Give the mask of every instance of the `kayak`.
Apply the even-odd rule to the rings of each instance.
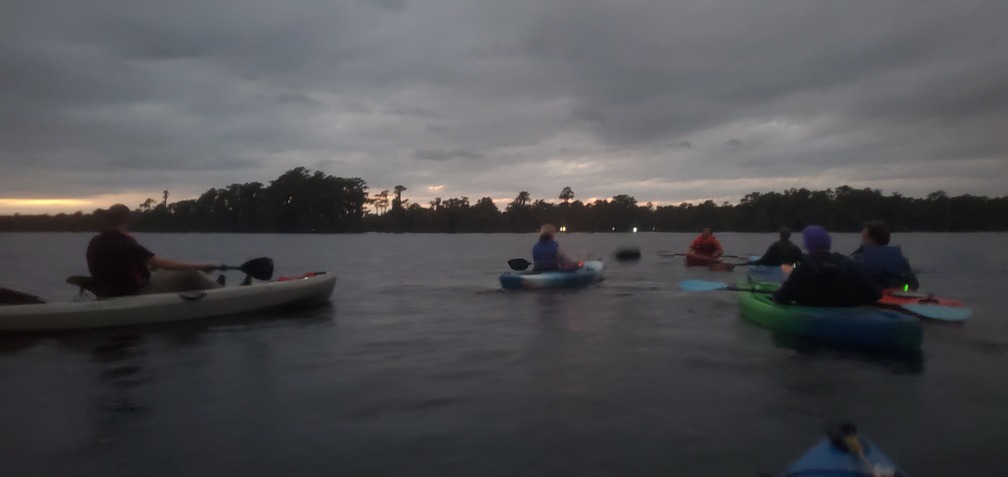
[[[892,460],[870,441],[862,437],[857,437],[863,457],[856,452],[851,452],[836,445],[828,438],[824,438],[793,463],[782,473],[780,477],[839,477],[846,476],[851,477],[894,476],[905,475]]]
[[[532,271],[520,271],[506,272],[499,277],[502,288],[511,290],[528,289],[571,288],[583,287],[601,280],[604,266],[602,261],[584,261],[582,267],[572,271],[546,271],[542,272]]]
[[[920,347],[922,340],[922,328],[917,318],[893,310],[875,307],[812,307],[780,304],[773,301],[770,292],[779,288],[779,283],[756,282],[745,285],[758,291],[738,293],[741,314],[743,318],[775,331],[802,336],[835,344],[860,348],[913,350]]]
[[[781,266],[759,265],[750,265],[746,271],[747,277],[752,281],[779,283],[781,283],[785,280],[787,275],[782,271]]]
[[[252,312],[286,306],[306,306],[327,302],[335,287],[336,276],[322,274],[307,274],[301,277],[285,278],[277,281],[257,282],[249,285],[175,293],[140,295],[93,300],[0,306],[0,331],[47,331],[97,328],[180,321]]]
[[[700,266],[707,266],[721,263],[721,260],[712,256],[693,253],[687,253],[685,256],[685,264],[687,267]]]
[[[896,289],[886,289],[878,303],[881,306],[908,311],[917,316],[941,321],[956,322],[964,321],[972,315],[972,310],[964,305],[958,300],[936,297],[932,294],[925,294],[912,291],[907,291]]]

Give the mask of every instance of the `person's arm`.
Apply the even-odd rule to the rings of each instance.
[[[557,250],[557,256],[558,264],[559,268],[563,269],[572,268],[576,268],[577,262],[573,260],[558,247]]]
[[[776,246],[776,242],[769,247],[761,257],[755,260],[749,261],[750,265],[763,265],[769,263],[772,258],[774,258],[777,247]]]
[[[155,255],[149,258],[147,262],[148,266],[151,270],[161,269],[170,270],[191,270],[212,271],[220,266],[216,264],[204,263],[194,263],[171,260],[160,257]]]
[[[699,242],[701,238],[697,237],[690,245],[688,249],[687,253],[691,254],[695,254],[695,249]]]
[[[713,244],[715,245],[716,249],[713,255],[715,258],[719,257],[724,254],[723,248],[719,241],[715,238],[712,238]]]

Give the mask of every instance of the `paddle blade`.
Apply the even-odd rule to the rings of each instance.
[[[681,290],[693,292],[698,292],[729,289],[729,285],[725,283],[699,280],[682,280],[679,284]]]
[[[516,258],[514,259],[508,260],[508,264],[511,269],[518,271],[526,270],[532,264],[528,260],[521,258]]]
[[[909,303],[900,305],[901,308],[921,317],[944,321],[964,321],[972,315],[972,310],[966,307],[948,306],[944,305],[921,303]]]
[[[268,257],[255,258],[244,263],[238,268],[243,272],[252,277],[259,280],[269,280],[273,277],[274,267],[273,260]]]

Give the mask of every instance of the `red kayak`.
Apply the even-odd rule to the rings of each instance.
[[[721,263],[721,260],[712,256],[693,253],[687,253],[685,256],[685,264],[687,267],[700,266],[706,266]]]
[[[957,300],[936,297],[932,294],[927,294],[897,289],[886,289],[877,304],[890,308],[897,308],[921,317],[944,321],[961,322],[972,316],[972,310]]]
[[[962,302],[958,300],[936,297],[932,294],[928,294],[912,291],[906,291],[899,289],[887,289],[883,291],[883,297],[877,302],[881,304],[897,306],[908,304],[929,304],[959,307],[963,306]]]

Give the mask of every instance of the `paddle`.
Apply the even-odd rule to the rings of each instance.
[[[712,271],[726,271],[730,272],[736,267],[742,266],[746,266],[751,265],[747,262],[737,263],[717,262],[719,263],[714,263],[708,264],[707,268]]]
[[[970,308],[965,307],[918,303],[909,303],[907,304],[879,304],[878,306],[890,308],[898,308],[920,317],[945,321],[963,321],[973,314]],[[700,280],[685,280],[680,282],[680,289],[692,292],[700,292],[720,290],[760,293],[772,293],[772,291],[737,287],[731,286],[725,283]]]
[[[273,277],[274,267],[273,260],[268,257],[261,257],[249,260],[239,266],[222,265],[214,268],[222,271],[239,270],[252,277],[259,280],[269,280]]]

